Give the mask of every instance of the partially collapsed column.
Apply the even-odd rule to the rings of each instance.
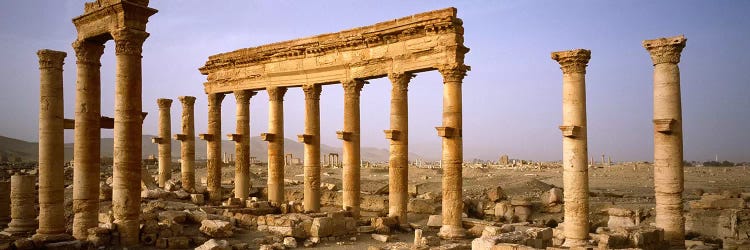
[[[235,141],[235,152],[236,156],[235,165],[235,197],[240,198],[243,202],[249,197],[250,179],[250,164],[249,160],[250,154],[250,129],[249,106],[250,98],[256,94],[256,92],[245,90],[238,91],[234,91],[236,102],[236,134],[229,134],[230,140]]]
[[[563,73],[563,114],[562,125],[559,127],[563,134],[563,187],[565,191],[564,196],[564,213],[565,223],[564,232],[566,239],[565,246],[573,247],[586,245],[589,232],[588,168],[586,103],[585,80],[586,67],[590,57],[590,50],[578,49],[567,51],[553,52],[550,57],[558,62]]]
[[[209,201],[216,203],[222,201],[221,172],[222,163],[221,146],[221,104],[225,96],[223,93],[213,93],[208,95],[208,134],[201,135],[203,140],[207,140],[207,188],[209,195]]]
[[[680,81],[680,73],[678,65],[680,61],[682,51],[686,44],[686,37],[680,36],[643,41],[643,46],[649,51],[654,67],[653,115],[654,129],[654,178],[656,205],[655,209],[656,213],[655,221],[657,227],[663,228],[665,232],[665,239],[669,241],[671,246],[677,248],[684,248],[685,230],[685,221],[683,215],[682,193],[684,189],[683,154],[683,138]]]
[[[64,201],[64,124],[63,83],[63,63],[67,53],[53,50],[41,50],[37,52],[39,58],[40,80],[39,136],[39,154],[38,158],[39,172],[39,227],[37,231],[37,237],[47,237],[65,234],[66,228]]]
[[[389,216],[397,216],[400,224],[407,224],[407,207],[409,198],[408,193],[408,88],[409,80],[415,76],[409,73],[392,73],[388,75],[392,84],[391,98],[390,129],[385,131],[386,138],[390,140],[389,175]]]
[[[76,54],[77,71],[74,131],[74,145],[73,153],[74,157],[73,186],[73,211],[74,215],[72,232],[74,237],[79,240],[85,240],[88,236],[87,229],[98,226],[99,198],[100,170],[100,146],[101,134],[100,129],[101,105],[100,60],[104,48],[103,44],[87,41],[77,41],[72,44]]]
[[[263,140],[268,142],[268,177],[267,181],[268,197],[269,202],[276,206],[284,203],[284,130],[283,107],[283,98],[287,90],[285,87],[268,87],[267,92],[269,97],[268,126],[268,132],[261,135]]]
[[[444,79],[443,92],[443,120],[442,127],[437,127],[438,135],[442,137],[442,164],[443,170],[442,185],[442,208],[443,224],[438,234],[441,238],[450,239],[462,238],[465,237],[465,231],[462,226],[463,198],[462,200],[462,167],[463,159],[462,136],[462,93],[461,86],[468,67],[464,65],[443,65],[439,70]]]
[[[158,151],[159,155],[158,164],[158,186],[163,188],[166,182],[171,179],[171,126],[171,108],[172,100],[170,99],[160,98],[156,100],[159,108],[159,138],[154,138],[154,142],[158,144]]]
[[[320,95],[322,90],[321,85],[303,85],[303,89],[305,96],[305,123],[304,134],[298,136],[299,141],[304,144],[304,197],[303,203],[305,212],[320,212],[320,200],[321,196],[320,185],[321,181],[320,173],[321,169],[320,162]]]
[[[364,80],[351,79],[342,82],[344,90],[344,120],[343,131],[337,131],[338,136],[343,142],[342,150],[343,152],[343,175],[342,179],[343,199],[343,209],[351,212],[353,216],[358,217],[360,209],[360,111],[360,93],[364,85]]]
[[[141,141],[142,133],[142,44],[149,35],[144,31],[129,29],[123,29],[112,33],[115,43],[116,65],[114,135],[113,194],[112,203],[115,223],[120,234],[121,245],[128,246],[137,244],[139,240],[140,197],[142,172],[141,164],[142,156],[142,145]],[[97,179],[100,173],[96,172]]]
[[[178,98],[182,104],[181,124],[182,132],[183,133],[175,135],[175,139],[181,141],[181,177],[183,189],[189,192],[193,192],[195,189],[195,172],[194,168],[195,162],[195,140],[194,117],[194,105],[196,98],[192,96],[180,96]]]
[[[35,201],[35,187],[36,177],[32,175],[24,175],[16,174],[11,177],[11,189],[10,193],[11,203],[11,220],[4,232],[13,235],[24,236],[32,233],[38,227],[36,208],[34,207]]]

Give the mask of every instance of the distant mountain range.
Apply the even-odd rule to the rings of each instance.
[[[35,142],[29,142],[7,137],[0,136],[0,155],[7,157],[11,159],[18,157],[26,161],[36,161],[38,158],[38,144]],[[361,147],[361,158],[365,161],[387,161],[389,157],[389,151],[386,149],[367,147]],[[262,141],[260,137],[252,137],[250,141],[251,155],[264,162],[267,160],[267,142]],[[284,144],[285,154],[291,153],[296,158],[303,159],[303,144],[291,139],[286,138]],[[150,141],[153,135],[142,135],[143,158],[147,158],[150,155],[158,156],[158,146]],[[113,153],[113,144],[114,140],[111,138],[101,138],[101,157],[112,157]],[[207,146],[206,142],[196,137],[196,159],[200,160],[206,158]],[[321,144],[321,154],[336,153],[343,157],[341,148]],[[235,143],[232,141],[222,141],[222,153],[234,154]],[[172,139],[172,156],[174,160],[179,159],[180,155],[180,142]],[[65,161],[70,161],[73,157],[73,143],[69,143],[64,146]],[[410,159],[424,158],[415,154],[409,154]]]

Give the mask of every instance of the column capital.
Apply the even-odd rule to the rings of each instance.
[[[246,104],[248,104],[250,100],[250,98],[257,94],[258,93],[253,91],[247,90],[238,90],[233,92],[234,95],[237,103]]]
[[[559,63],[561,67],[563,74],[578,73],[586,74],[586,68],[591,56],[590,50],[582,49],[576,49],[572,50],[552,52],[550,57]]]
[[[222,102],[225,97],[225,94],[223,93],[210,93],[212,94],[208,94],[208,101],[210,106],[212,103],[219,104]]]
[[[170,109],[171,105],[173,101],[172,99],[163,98],[159,98],[158,100],[157,98],[157,104],[160,110],[161,109]]]
[[[140,56],[142,52],[142,46],[146,39],[150,35],[147,32],[138,30],[130,29],[120,29],[111,33],[111,34],[115,41],[115,55],[135,55]]]
[[[190,106],[194,105],[196,98],[197,97],[191,96],[179,96],[178,99],[182,104],[186,106]]]
[[[408,83],[409,83],[411,79],[415,77],[415,74],[411,73],[403,72],[392,72],[387,75],[390,80],[394,89],[402,91],[407,91],[408,89]]]
[[[682,35],[671,37],[661,38],[650,40],[644,40],[642,43],[643,46],[649,53],[653,63],[653,65],[664,63],[671,63],[676,64],[680,62],[681,53],[686,44],[687,39]]]
[[[307,100],[319,100],[321,95],[322,89],[321,85],[317,84],[307,84],[302,86],[303,91],[304,91],[306,101]]]
[[[283,98],[286,92],[287,92],[287,88],[285,87],[267,87],[266,90],[268,93],[269,97],[269,101],[283,101]]]
[[[466,65],[462,64],[445,64],[437,66],[437,68],[441,75],[443,76],[444,82],[461,82],[466,75],[467,72],[470,71],[470,67]]]
[[[362,89],[365,83],[365,81],[364,80],[354,79],[347,79],[349,80],[345,80],[341,81],[344,89],[344,92],[345,96],[359,96]]]
[[[77,64],[89,64],[101,66],[100,59],[104,51],[104,45],[102,44],[92,42],[83,40],[78,40],[74,42],[73,41],[72,46],[76,54]]]
[[[65,52],[46,49],[43,49],[36,52],[39,58],[39,69],[48,68],[62,69],[64,62],[64,58],[68,55]]]

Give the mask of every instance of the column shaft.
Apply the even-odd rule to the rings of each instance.
[[[74,215],[72,232],[75,239],[84,240],[88,237],[87,229],[98,226],[100,170],[100,144],[101,136],[100,127],[101,107],[100,58],[103,53],[104,46],[100,44],[86,41],[77,41],[72,44],[77,56],[77,71],[74,131],[74,147],[73,152],[74,156],[73,187],[73,211]]]
[[[112,34],[115,39],[116,61],[114,136],[113,193],[112,206],[116,225],[120,235],[120,241],[122,245],[127,246],[138,244],[139,240],[139,233],[140,197],[142,173],[141,163],[142,159],[142,146],[141,142],[142,130],[142,45],[149,34],[143,31],[125,29],[117,31]]]
[[[681,53],[686,44],[687,39],[681,36],[643,41],[643,45],[650,53],[654,66],[654,83],[653,92],[654,98],[653,117],[655,125],[654,134],[654,180],[656,205],[655,209],[656,213],[655,220],[656,226],[664,229],[665,239],[669,241],[672,248],[684,248],[685,230],[685,222],[683,214],[682,192],[684,191],[683,144],[682,118],[680,84],[680,73],[678,65],[680,61]]]
[[[564,233],[566,237],[565,245],[572,247],[586,245],[589,232],[589,224],[588,213],[589,209],[588,192],[588,168],[586,104],[585,79],[586,66],[590,58],[590,51],[579,49],[575,50],[556,52],[552,53],[552,58],[560,63],[563,74],[563,114],[561,130],[563,131],[563,186],[565,190],[564,199],[565,228]],[[565,134],[568,130],[571,134]]]
[[[235,139],[235,152],[236,156],[235,163],[235,197],[244,200],[248,198],[250,185],[250,164],[249,160],[250,154],[250,133],[249,102],[251,97],[257,93],[246,90],[239,91],[235,91],[234,93],[236,100],[236,134],[240,137]]]
[[[183,189],[189,192],[193,192],[195,188],[195,172],[194,168],[195,162],[195,140],[194,117],[194,109],[195,97],[191,96],[180,96],[179,99],[182,104],[181,124],[182,134],[175,137],[181,141],[181,177]]]
[[[409,80],[415,75],[407,73],[393,73],[389,75],[392,85],[391,98],[390,131],[386,131],[386,135],[390,140],[389,173],[389,216],[397,216],[400,224],[407,224],[407,207],[409,198],[408,189],[408,88]]]
[[[462,214],[463,210],[462,189],[462,164],[463,160],[462,137],[462,91],[461,86],[463,78],[467,72],[467,67],[462,65],[448,65],[438,69],[444,78],[443,93],[443,111],[442,158],[443,174],[442,181],[443,185],[442,190],[442,206],[443,224],[438,235],[443,238],[461,238],[465,237],[465,231],[462,226]]]
[[[36,178],[32,175],[21,175],[18,174],[11,176],[11,189],[10,193],[11,203],[11,220],[4,232],[19,236],[26,235],[34,231],[38,227],[36,207],[34,207],[35,191],[35,186]]]
[[[284,202],[284,126],[283,103],[283,97],[287,90],[286,88],[271,87],[267,89],[269,97],[269,110],[268,114],[269,118],[268,133],[272,135],[271,139],[268,143],[268,177],[267,181],[268,193],[268,200],[275,205],[279,205]]]
[[[171,107],[172,99],[161,99],[156,100],[159,108],[159,136],[158,151],[159,155],[158,164],[159,165],[158,172],[158,185],[163,188],[166,182],[171,179],[171,137]]]
[[[305,94],[305,123],[304,134],[301,139],[304,144],[304,201],[303,199],[304,210],[310,212],[320,212],[320,200],[321,196],[320,185],[321,181],[320,173],[321,169],[320,158],[320,95],[322,89],[320,85],[306,85],[302,87]]]
[[[39,219],[40,223],[37,233],[41,235],[53,235],[65,233],[64,192],[64,157],[63,153],[64,143],[64,133],[63,122],[64,118],[63,91],[63,63],[66,53],[58,51],[46,50],[38,51],[40,67],[40,98],[39,121],[39,204],[40,210]]]
[[[218,93],[213,93],[208,95],[208,134],[211,138],[207,138],[207,189],[209,193],[209,201],[216,203],[222,201],[221,173],[222,169],[222,159],[221,136],[221,104],[225,96],[224,94]]]
[[[364,81],[355,79],[342,82],[344,89],[345,96],[344,101],[344,121],[342,137],[343,141],[342,152],[343,150],[343,179],[342,183],[343,195],[343,209],[351,212],[353,216],[358,217],[360,210],[360,162],[361,158],[360,153],[360,91],[364,85]]]

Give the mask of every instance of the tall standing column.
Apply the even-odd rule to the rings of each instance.
[[[564,199],[565,204],[564,208],[565,224],[564,232],[566,239],[564,244],[571,247],[582,246],[586,245],[589,232],[589,223],[588,214],[589,208],[588,193],[589,189],[588,180],[588,168],[586,102],[585,81],[586,66],[590,58],[590,50],[578,49],[566,51],[553,52],[550,57],[558,62],[563,73],[563,124],[559,127],[563,134],[563,186],[565,190]]]
[[[320,200],[321,196],[320,185],[321,181],[320,176],[321,167],[320,160],[320,95],[323,88],[319,85],[303,85],[303,89],[305,96],[305,123],[304,134],[298,136],[300,142],[304,144],[304,201],[303,199],[304,210],[308,212],[320,212]]]
[[[102,44],[89,41],[79,41],[72,44],[76,54],[77,71],[74,131],[74,147],[73,151],[74,157],[73,186],[73,211],[74,215],[72,232],[74,237],[79,240],[85,240],[88,236],[87,229],[98,226],[100,170],[100,146],[101,134],[100,129],[101,105],[100,60],[104,48]]]
[[[344,90],[344,120],[343,131],[337,131],[338,138],[343,140],[343,179],[342,183],[343,195],[343,209],[351,212],[353,216],[358,217],[360,209],[360,107],[360,93],[364,85],[364,80],[351,79],[342,82]]]
[[[158,145],[158,151],[159,155],[158,164],[159,165],[158,172],[158,186],[163,188],[166,182],[171,179],[171,126],[171,113],[170,115],[172,100],[170,99],[160,98],[156,100],[159,108],[159,138],[155,138],[155,141]]]
[[[39,58],[40,80],[39,138],[39,205],[40,209],[39,218],[39,226],[36,237],[48,238],[52,236],[65,236],[66,227],[64,201],[64,157],[63,153],[64,143],[63,72],[63,63],[67,53],[53,50],[41,50],[37,52]]]
[[[391,99],[390,130],[385,130],[386,138],[390,140],[389,175],[389,216],[397,216],[400,224],[407,224],[408,186],[408,84],[410,80],[415,75],[408,73],[392,73],[388,75],[392,84]]]
[[[468,67],[464,65],[446,65],[438,68],[444,80],[443,91],[443,120],[442,127],[437,127],[438,133],[442,138],[442,164],[443,170],[442,185],[442,208],[443,224],[438,234],[441,238],[450,239],[462,238],[465,237],[465,231],[462,226],[462,214],[463,210],[462,189],[462,167],[463,159],[462,136],[462,91],[461,89],[462,81],[466,74]]]
[[[207,189],[209,193],[209,201],[216,203],[222,201],[221,172],[222,161],[221,136],[221,104],[225,96],[223,93],[213,93],[208,95],[208,134],[202,135],[203,139],[207,141]]]
[[[141,142],[142,130],[142,44],[149,35],[144,31],[129,29],[122,29],[112,33],[115,43],[116,64],[114,133],[113,198],[112,203],[115,223],[120,234],[120,241],[122,245],[127,246],[136,245],[139,241],[139,232],[140,198],[142,171],[141,167],[142,155],[142,146]]]
[[[654,98],[653,116],[654,128],[654,178],[656,205],[656,226],[665,229],[665,238],[673,248],[684,248],[685,228],[683,213],[682,193],[684,189],[683,154],[683,138],[680,81],[680,73],[678,65],[680,61],[681,53],[686,44],[686,39],[683,35],[672,37],[643,41],[643,46],[649,51],[654,67],[654,88],[653,92]]]
[[[182,134],[175,135],[175,139],[181,141],[181,177],[183,189],[189,192],[193,192],[195,188],[195,172],[194,168],[195,162],[195,140],[194,117],[194,105],[196,98],[192,96],[180,96],[178,98],[182,104],[182,112],[181,119]]]
[[[267,181],[268,195],[268,199],[273,205],[277,206],[284,203],[284,132],[283,99],[287,89],[282,87],[270,87],[266,89],[269,96],[269,110],[268,114],[269,118],[268,133],[262,135],[264,140],[268,142],[268,177]]]
[[[233,91],[236,99],[236,134],[230,134],[230,139],[235,141],[235,152],[236,156],[235,163],[235,197],[239,198],[243,201],[248,198],[250,185],[250,164],[249,160],[250,154],[250,131],[249,104],[250,98],[256,94],[256,92],[245,90],[238,91]]]

